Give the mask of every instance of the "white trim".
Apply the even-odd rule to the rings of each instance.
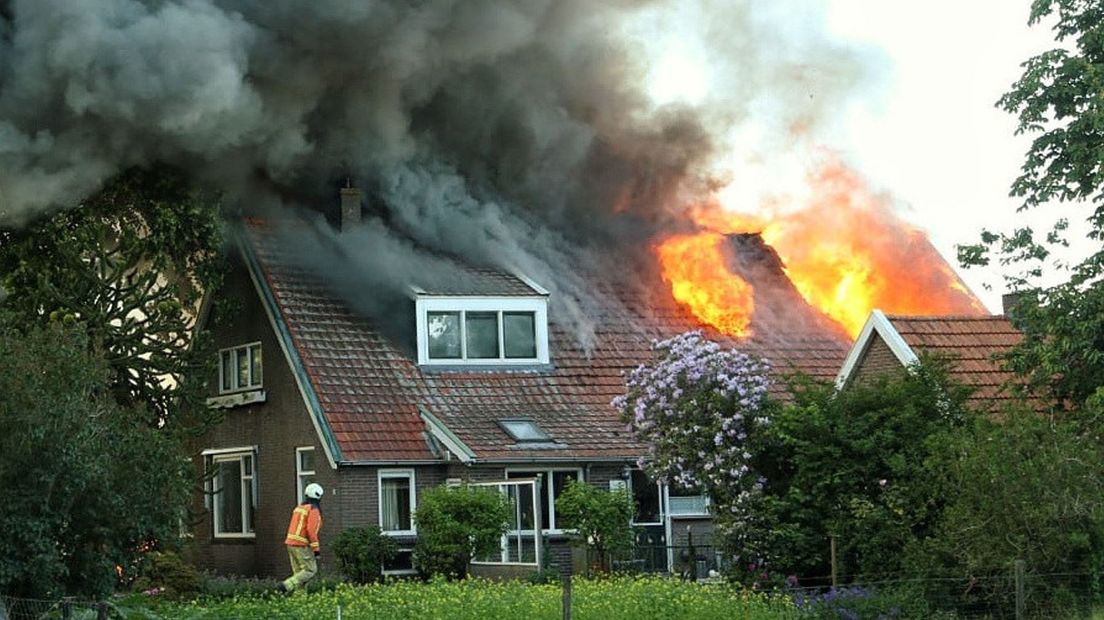
[[[218,451],[207,456],[211,456],[210,465],[216,472],[212,479],[212,483],[219,479],[217,472],[220,463],[227,463],[238,462],[240,476],[239,480],[240,490],[239,490],[242,530],[238,532],[221,532],[219,528],[221,514],[219,497],[217,495],[222,489],[221,485],[218,489],[213,489],[213,498],[211,510],[212,516],[212,536],[219,539],[236,538],[256,539],[256,514],[257,490],[256,453],[252,449],[237,452]],[[248,483],[250,490],[250,502],[245,502],[245,488]],[[245,459],[249,458],[250,468],[250,473],[246,474]],[[252,531],[247,531],[246,525],[252,526]]]
[[[504,472],[505,479],[510,480],[509,473],[545,473],[547,481],[546,488],[542,490],[549,502],[549,523],[542,525],[541,531],[546,534],[553,535],[560,535],[570,532],[561,528],[554,528],[556,521],[553,476],[554,472],[576,472],[576,482],[585,482],[583,469],[579,467],[517,467],[511,468],[507,467]],[[538,503],[538,511],[540,507]]]
[[[402,576],[418,574],[418,569],[413,566],[413,558],[411,558],[412,562],[412,568],[408,569],[396,569],[390,570],[382,568],[381,573],[386,576]],[[413,553],[413,548],[411,547],[399,547],[398,553]]]
[[[529,366],[549,363],[549,341],[547,297],[477,297],[473,296],[449,297],[417,295],[415,300],[418,364],[424,366]],[[499,356],[495,358],[471,359],[466,357],[465,318],[466,312],[497,312]],[[428,312],[454,312],[459,313],[461,354],[460,358],[431,358],[428,353]],[[505,356],[503,312],[530,312],[534,313],[535,358],[511,358]]]
[[[254,445],[250,446],[246,446],[226,448],[210,449],[203,450],[200,454],[203,456],[210,456],[223,454],[238,453],[251,452],[255,454],[258,452],[258,446]]]
[[[253,261],[244,259],[246,270],[254,286],[255,292],[269,321],[269,326],[284,355],[285,360],[295,381],[306,410],[318,437],[331,469],[336,470],[337,464],[326,437],[318,423],[317,417],[324,414],[320,411],[315,411],[307,394],[307,387],[303,383],[299,372],[295,372],[296,366],[281,334],[280,329],[269,305],[265,300],[265,293],[259,280],[260,274],[255,273],[252,265]],[[242,249],[243,259],[248,250]],[[242,241],[239,243],[248,243],[248,241]]]
[[[266,390],[260,389],[255,390],[243,391],[216,396],[208,397],[205,402],[208,408],[232,408],[246,405],[266,402],[267,398]]]
[[[305,485],[303,483],[303,476],[317,476],[317,471],[313,469],[308,471],[301,469],[301,454],[304,452],[315,452],[315,446],[295,447],[296,488],[296,492],[295,504],[298,505],[304,501],[304,497]]]
[[[219,375],[218,379],[219,395],[228,395],[259,390],[263,388],[263,379],[264,375],[262,342],[255,341],[219,349],[218,354]],[[249,381],[245,386],[238,385],[237,362],[239,351],[246,352]],[[225,371],[223,357],[228,351],[232,354],[234,364],[232,377],[234,386],[230,388],[224,388],[223,382]],[[256,379],[253,375],[253,351],[255,346],[261,353],[260,379]]]
[[[881,310],[875,309],[871,313],[864,326],[848,354],[835,382],[837,389],[841,389],[851,380],[859,362],[862,358],[873,341],[872,337],[876,334],[881,337],[901,364],[906,367],[917,362],[918,357],[904,340]]]
[[[383,534],[391,536],[416,536],[417,530],[414,518],[417,506],[415,469],[378,469],[377,474],[377,522]],[[410,530],[383,530],[383,484],[384,479],[408,479],[410,504]]]
[[[514,273],[512,274],[531,288],[538,294],[546,297],[550,295],[549,291],[527,276],[519,273]]]
[[[475,453],[457,436],[426,409],[420,405],[418,407],[421,418],[426,425],[431,435],[444,445],[448,451],[458,457],[462,463],[471,463],[475,458]]]

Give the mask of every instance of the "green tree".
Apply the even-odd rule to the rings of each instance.
[[[159,166],[125,171],[80,204],[16,230],[0,230],[0,288],[5,292],[0,304],[20,325],[79,324],[87,331],[89,348],[101,352],[111,371],[109,381],[116,401],[127,407],[141,406],[151,425],[174,424],[174,411],[202,412],[199,381],[210,363],[210,353],[193,341],[193,329],[203,291],[217,285],[221,271],[220,250],[223,238],[217,196],[195,188],[179,170]]]
[[[758,566],[765,562],[771,573],[823,576],[830,572],[830,539],[836,537],[839,573],[872,575],[898,571],[901,548],[930,534],[940,513],[945,490],[933,484],[926,466],[931,454],[970,417],[964,406],[966,393],[947,382],[944,366],[935,360],[925,360],[906,371],[893,373],[837,391],[834,385],[799,378],[793,382],[794,402],[782,408],[771,426],[753,448],[756,466],[767,481],[740,539],[729,544],[745,558],[756,567],[752,574],[734,576],[755,581],[763,572]]]
[[[4,489],[5,508],[0,514],[0,526],[5,538],[0,561],[0,591],[16,595],[44,597],[64,594],[103,595],[115,587],[118,566],[129,576],[145,549],[171,546],[179,537],[179,527],[190,492],[190,465],[184,460],[174,437],[151,428],[140,413],[118,405],[106,387],[110,369],[105,361],[90,353],[87,338],[78,328],[58,325],[25,329],[0,326],[0,438],[0,488]]]
[[[417,525],[418,537],[414,550],[414,564],[425,574],[462,578],[467,576],[469,563],[474,558],[491,554],[499,548],[501,537],[508,528],[510,509],[505,496],[487,488],[464,485],[454,487],[440,486],[427,490],[420,496],[415,518]]]
[[[1053,19],[1056,40],[1064,45],[1032,57],[1024,65],[1024,73],[997,105],[1018,117],[1017,133],[1034,135],[1019,177],[1013,183],[1010,194],[1022,200],[1021,210],[1057,202],[1087,203],[1092,209],[1087,218],[1091,226],[1089,237],[1095,249],[1083,262],[1069,267],[1054,260],[1054,247],[1067,245],[1065,221],[1059,220],[1052,231],[1041,237],[1029,226],[1002,233],[983,231],[980,243],[959,247],[959,261],[966,266],[987,265],[994,259],[1017,270],[1006,277],[1011,290],[1027,291],[1027,298],[1016,309],[1015,321],[1026,337],[1009,355],[1010,368],[1025,378],[1027,387],[1059,408],[1078,408],[1104,384],[1104,286],[1100,283],[1104,262],[1104,154],[1104,4],[1080,0],[1034,0],[1029,19],[1031,25]],[[1050,268],[1068,269],[1069,280],[1057,286],[1039,286],[1038,279],[1049,264]]]
[[[557,518],[562,520],[566,528],[576,530],[575,541],[586,545],[598,570],[608,572],[610,568],[611,554],[632,548],[633,534],[630,524],[635,508],[632,498],[627,491],[603,491],[587,483],[571,480],[556,501]]]

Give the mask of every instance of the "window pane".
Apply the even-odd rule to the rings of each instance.
[[[303,450],[299,452],[300,463],[299,468],[301,472],[314,472],[314,449],[310,450]]]
[[[255,500],[253,494],[253,480],[244,480],[242,485],[243,489],[243,502],[245,509],[245,526],[243,531],[246,533],[254,533],[254,506]]]
[[[253,345],[250,350],[251,355],[252,375],[252,381],[250,385],[254,386],[258,386],[262,385],[262,366],[261,349],[260,345]]]
[[[244,388],[249,386],[249,365],[247,352],[247,348],[242,348],[235,351],[237,362],[237,388]]]
[[[466,331],[467,359],[499,358],[498,341],[498,333],[497,312],[466,312]]]
[[[632,470],[631,479],[635,511],[634,521],[638,523],[654,523],[660,521],[659,492],[657,484],[649,479],[642,470]]]
[[[381,529],[385,531],[411,530],[410,482],[408,478],[384,478],[381,483],[382,510],[381,517]]]
[[[460,328],[460,314],[456,312],[428,312],[427,317],[428,341],[428,354],[430,358],[458,359],[461,355]]]
[[[229,461],[221,461],[217,463],[218,471],[217,478],[219,491],[216,496],[219,520],[218,529],[220,533],[242,533],[242,499],[241,466],[240,460],[235,460]]]
[[[385,561],[382,568],[386,571],[412,571],[414,568],[412,560],[412,550],[400,550],[391,560]]]
[[[228,391],[233,389],[233,384],[234,368],[232,351],[224,351],[221,355],[221,390]]]
[[[531,312],[503,312],[504,346],[506,358],[536,358],[535,320],[535,315]]]
[[[520,516],[520,522],[517,529],[534,529],[534,521],[532,487],[528,486],[510,487],[518,490],[518,501]],[[540,491],[543,500],[541,504],[542,510],[542,527],[547,529],[547,492],[543,483],[545,477],[543,472],[507,472],[507,478],[511,479],[526,478],[537,478]]]

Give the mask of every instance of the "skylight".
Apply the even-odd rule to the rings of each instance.
[[[546,433],[534,422],[530,420],[518,419],[510,420],[498,420],[498,424],[514,439],[519,442],[546,442],[551,441],[550,436]]]

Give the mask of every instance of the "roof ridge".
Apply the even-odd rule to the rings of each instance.
[[[916,315],[894,314],[887,314],[886,317],[891,320],[928,321],[962,321],[966,320],[975,321],[1009,321],[1008,316],[1003,314],[983,315],[983,316],[959,314],[943,315]]]

